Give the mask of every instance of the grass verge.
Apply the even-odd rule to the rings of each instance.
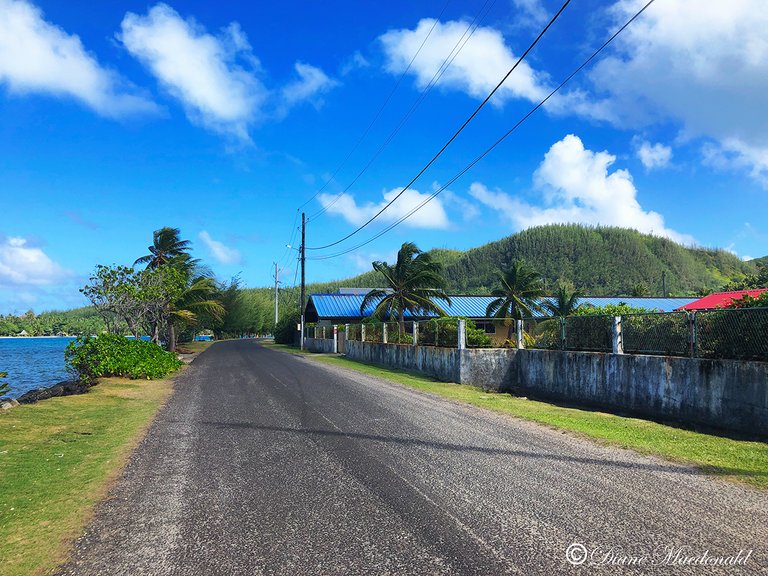
[[[49,574],[64,560],[72,540],[81,534],[96,503],[105,496],[110,480],[116,476],[155,415],[172,391],[171,380],[146,381],[107,377],[86,394],[50,399],[36,404],[20,406],[0,415],[0,557],[0,576]]]
[[[197,341],[181,343],[177,344],[177,353],[182,354],[187,354],[200,353],[206,349],[216,341],[212,340],[209,340],[207,341]]]
[[[768,443],[735,439],[695,431],[636,418],[621,416],[592,410],[561,406],[502,393],[490,393],[472,386],[439,382],[419,374],[356,362],[339,356],[319,355],[303,352],[317,361],[350,369],[446,398],[509,415],[580,435],[607,445],[611,445],[695,466],[707,474],[768,490]],[[271,348],[297,353],[296,349],[283,345],[265,344]]]

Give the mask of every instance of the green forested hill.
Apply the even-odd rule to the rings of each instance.
[[[444,263],[449,293],[487,293],[496,283],[496,271],[507,263],[521,257],[535,266],[543,275],[549,287],[561,279],[570,281],[591,295],[630,295],[638,285],[644,286],[650,295],[662,295],[662,274],[666,272],[666,292],[673,295],[690,295],[706,289],[716,290],[731,280],[739,279],[755,270],[755,262],[742,262],[739,258],[724,250],[685,247],[669,240],[627,229],[608,227],[588,227],[576,225],[549,225],[529,229],[497,241],[463,252],[440,249],[432,251],[435,258]],[[342,286],[367,287],[381,286],[376,273],[370,272],[353,278],[310,286],[309,292],[331,292]]]

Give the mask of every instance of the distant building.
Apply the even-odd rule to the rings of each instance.
[[[24,337],[29,336],[28,332],[26,330],[22,330],[18,335]]]
[[[746,295],[757,298],[760,294],[768,291],[768,287],[760,289],[742,290],[714,293],[679,307],[678,309],[691,311],[696,310],[704,310],[722,308],[726,307],[734,301],[739,299]]]
[[[359,323],[364,318],[372,315],[375,308],[374,304],[369,305],[361,315],[360,310],[365,294],[371,289],[354,289],[366,291],[362,294],[352,293],[310,294],[305,311],[305,321],[311,323],[334,324]],[[664,312],[669,312],[693,302],[695,298],[618,297],[598,297],[586,296],[579,299],[579,305],[590,304],[594,306],[615,305],[623,303],[633,307],[642,308]],[[474,319],[483,319],[487,317],[486,312],[489,303],[495,299],[491,296],[463,295],[450,295],[452,304],[448,305],[441,301],[436,302],[450,316],[459,316]],[[405,318],[409,320],[423,320],[436,316],[430,313],[413,316],[406,311]],[[545,299],[551,300],[551,296]]]

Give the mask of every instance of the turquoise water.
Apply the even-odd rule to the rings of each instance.
[[[10,385],[10,391],[4,395],[15,398],[32,389],[50,386],[71,378],[65,368],[64,357],[64,351],[66,347],[74,338],[65,337],[57,338],[29,338],[0,338],[0,372],[7,372],[9,376],[3,380]]]

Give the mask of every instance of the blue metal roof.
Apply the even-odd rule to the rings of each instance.
[[[317,313],[318,319],[329,318],[342,319],[346,318],[355,319],[362,317],[359,310],[365,296],[352,294],[310,294],[307,307],[309,312],[313,307]],[[597,306],[624,303],[633,307],[650,309],[665,312],[669,312],[696,300],[696,298],[658,298],[636,297],[584,297],[579,300],[580,305],[588,303]],[[494,298],[490,296],[450,296],[452,304],[448,305],[441,301],[436,302],[451,316],[463,316],[473,318],[486,318],[486,310],[488,305]],[[364,316],[371,316],[375,308],[375,304],[371,304],[366,308]],[[405,318],[412,318],[411,314],[406,311]],[[435,314],[426,314],[419,317],[431,317]]]

